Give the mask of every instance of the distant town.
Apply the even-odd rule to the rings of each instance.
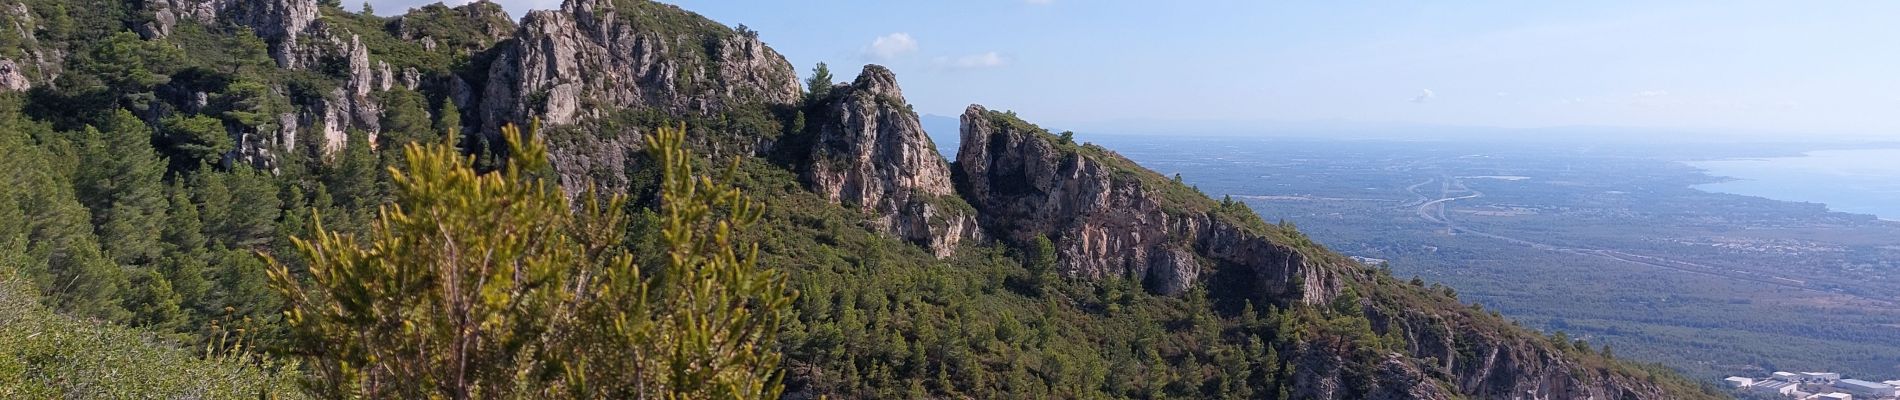
[[[1815,400],[1892,399],[1900,399],[1900,380],[1889,380],[1882,382],[1876,382],[1857,379],[1843,379],[1841,374],[1830,372],[1774,372],[1770,376],[1759,378],[1732,376],[1723,380],[1731,387],[1737,390],[1792,399]]]

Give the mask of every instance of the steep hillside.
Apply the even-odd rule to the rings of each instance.
[[[242,359],[243,354],[222,354],[206,358],[150,333],[58,315],[39,304],[30,287],[0,271],[0,397],[15,399],[44,398],[185,398],[214,399],[301,398],[296,391],[296,375],[284,372],[285,365],[254,365]]]
[[[1062,272],[1077,279],[1135,279],[1157,294],[1177,295],[1202,285],[1224,315],[1248,303],[1288,307],[1311,324],[1289,333],[1294,398],[1444,398],[1457,395],[1504,399],[1526,393],[1553,398],[1681,398],[1673,392],[1694,387],[1679,380],[1649,381],[1649,372],[1628,368],[1591,353],[1593,349],[1577,343],[1554,342],[1493,315],[1459,305],[1454,298],[1393,279],[1384,271],[1357,264],[1314,243],[1292,228],[1265,224],[1240,202],[1211,200],[1196,190],[1138,166],[1110,150],[1090,144],[1078,144],[1007,114],[972,105],[962,117],[961,148],[957,156],[965,194],[977,207],[986,227],[1005,239],[1027,244],[1034,237],[1049,237],[1060,255]]]
[[[656,110],[672,116],[716,114],[751,104],[790,106],[799,100],[801,90],[790,64],[760,41],[756,32],[742,32],[669,5],[637,0],[575,0],[565,2],[559,10],[533,11],[527,15],[513,38],[501,47],[489,70],[479,112],[488,133],[502,124],[538,116],[548,125],[563,125],[600,117],[620,109]]]
[[[963,114],[958,166],[965,195],[976,205],[987,227],[1020,247],[1041,236],[1052,240],[1061,256],[1062,272],[1070,276],[1094,279],[1116,277],[1140,281],[1155,293],[1178,295],[1201,283],[1203,273],[1220,271],[1221,277],[1207,277],[1260,300],[1283,305],[1290,303],[1314,304],[1331,298],[1339,289],[1329,270],[1307,261],[1339,263],[1338,258],[1311,248],[1304,251],[1267,238],[1269,234],[1286,238],[1288,233],[1265,225],[1245,207],[1232,201],[1218,203],[1179,182],[1172,182],[1100,146],[1074,143],[1068,136],[1057,137],[1012,115],[972,106]]]
[[[497,168],[509,154],[495,139],[501,125],[540,122],[552,165],[528,175],[556,179],[569,194],[591,187],[632,196],[628,245],[654,266],[656,165],[642,151],[641,135],[657,126],[683,124],[707,166],[732,166],[726,178],[765,205],[762,224],[738,235],[760,244],[761,261],[788,271],[799,296],[780,338],[788,397],[889,398],[1589,398],[1676,399],[1714,397],[1669,372],[1620,362],[1583,345],[1547,337],[1453,299],[1448,291],[1405,282],[1326,250],[1291,227],[1267,224],[1240,202],[1216,200],[1100,147],[1048,132],[1009,113],[972,106],[963,115],[956,163],[942,158],[888,68],[867,65],[854,81],[809,94],[790,64],[749,29],[729,27],[677,7],[643,0],[568,0],[558,9],[531,12],[516,25],[493,3],[422,7],[391,18],[352,12],[318,0],[0,0],[0,89],[0,122],[13,162],[1,162],[22,190],[0,190],[0,230],[30,251],[19,267],[57,311],[206,343],[203,326],[221,317],[255,318],[265,352],[271,351],[281,304],[264,286],[259,252],[295,264],[290,241],[320,222],[337,232],[362,232],[389,197],[390,176],[407,143],[456,139],[481,168]]]
[[[810,150],[794,163],[804,166],[801,176],[811,188],[833,202],[868,211],[876,230],[918,243],[938,257],[947,257],[963,242],[981,238],[973,210],[956,195],[949,168],[921,127],[917,114],[910,109],[892,73],[882,66],[868,65],[852,84],[834,87],[825,98],[811,98],[807,122],[811,133],[801,138],[811,143],[794,143],[787,146],[809,145]]]

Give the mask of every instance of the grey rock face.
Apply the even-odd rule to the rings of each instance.
[[[791,65],[753,36],[736,33],[730,29],[671,6],[651,3],[617,3],[606,0],[570,0],[559,10],[531,11],[507,48],[502,49],[492,65],[478,115],[485,116],[484,131],[492,134],[503,125],[539,117],[548,127],[571,124],[618,109],[656,109],[675,115],[711,115],[743,101],[788,106],[796,103],[802,93]],[[633,4],[629,9],[619,9],[616,4]],[[647,24],[642,21],[669,21],[664,24]]]
[[[346,143],[348,131],[354,130],[369,135],[369,141],[374,142],[380,130],[381,107],[373,95],[375,91],[387,89],[382,83],[387,82],[370,63],[367,49],[361,42],[359,37],[352,35],[348,47],[349,78],[342,87],[335,88],[327,99],[323,101],[320,109],[326,149],[333,151],[339,150]]]
[[[169,35],[175,23],[182,18],[208,25],[226,21],[250,28],[260,38],[270,44],[271,54],[281,67],[296,69],[306,68],[316,60],[311,53],[313,46],[320,46],[325,38],[315,32],[319,27],[320,9],[316,0],[158,0],[150,2],[155,14],[154,20],[140,29],[148,37]]]
[[[1152,292],[1177,295],[1199,284],[1209,267],[1238,268],[1242,273],[1225,274],[1226,279],[1247,279],[1244,285],[1276,299],[1299,291],[1298,301],[1314,304],[1330,297],[1337,283],[1322,268],[1307,263],[1295,250],[1239,228],[1205,211],[1166,205],[1156,189],[1129,174],[1153,174],[1103,149],[1097,155],[1087,154],[1076,144],[1059,144],[1055,138],[1027,124],[973,105],[963,114],[958,163],[964,197],[979,211],[982,224],[1005,241],[1023,245],[1039,235],[1049,237],[1057,247],[1062,272],[1069,276],[1090,279],[1117,277],[1141,280]]]
[[[340,59],[347,63],[348,76],[345,82],[316,105],[300,110],[297,116],[280,118],[278,132],[232,132],[239,146],[232,155],[235,159],[250,162],[261,167],[269,167],[273,158],[269,149],[286,146],[294,141],[299,127],[317,125],[328,149],[339,149],[345,141],[347,132],[356,131],[369,135],[372,142],[379,132],[381,108],[372,92],[389,89],[395,81],[387,64],[371,62],[367,49],[356,34],[340,32],[324,23],[316,0],[154,0],[147,4],[154,18],[137,29],[148,38],[169,35],[177,22],[187,20],[206,25],[233,24],[249,28],[269,46],[270,55],[281,68],[296,70],[316,68],[325,60]]]
[[[444,15],[453,20],[445,21],[459,28],[474,31],[472,37],[460,37],[455,40],[443,38],[441,42],[429,32],[427,27],[415,21],[417,16],[408,14],[398,17],[392,22],[393,32],[399,39],[422,43],[426,49],[433,51],[440,45],[459,46],[458,50],[471,53],[485,50],[515,33],[516,29],[515,21],[497,4],[487,1],[474,1],[460,6],[448,7],[438,4],[422,6],[419,11],[440,16]]]
[[[18,2],[0,3],[0,21],[8,22],[0,27],[0,35],[12,36],[19,41],[18,57],[0,60],[0,92],[9,91],[25,91],[40,83],[52,82],[62,71],[66,56],[65,52],[55,45],[43,46],[37,34],[44,24],[26,4]]]
[[[1467,315],[1424,307],[1405,309],[1390,309],[1373,306],[1371,302],[1362,302],[1362,309],[1375,331],[1400,333],[1405,338],[1403,352],[1417,361],[1411,368],[1427,372],[1456,392],[1471,398],[1601,399],[1668,399],[1669,393],[1654,382],[1614,373],[1582,363],[1532,336],[1511,335],[1499,330],[1500,321],[1486,321]]]
[[[31,88],[31,83],[13,60],[0,59],[0,91],[24,91]]]
[[[1301,344],[1295,358],[1289,360],[1296,372],[1293,376],[1290,392],[1292,398],[1307,399],[1419,400],[1448,400],[1456,397],[1438,384],[1427,373],[1401,354],[1389,353],[1380,358],[1368,377],[1356,377],[1369,382],[1350,382],[1355,378],[1346,376],[1345,370],[1355,367],[1337,349],[1327,349],[1313,343]]]
[[[917,114],[910,109],[892,73],[882,66],[868,65],[852,84],[838,86],[817,108],[819,112],[808,121],[814,132],[813,142],[802,177],[808,187],[835,203],[857,207],[872,215],[872,225],[879,230],[914,242],[927,248],[938,257],[949,256],[960,242],[981,237],[973,211],[955,194],[949,167],[921,126]]]

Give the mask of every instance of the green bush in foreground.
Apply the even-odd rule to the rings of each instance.
[[[315,239],[293,241],[309,263],[307,280],[297,278],[287,265],[272,260],[272,283],[291,303],[285,319],[296,336],[295,351],[309,361],[312,393],[325,398],[777,398],[780,385],[776,332],[791,303],[781,274],[756,268],[756,247],[734,245],[732,231],[757,220],[760,208],[737,191],[692,174],[693,157],[683,148],[684,127],[661,129],[649,139],[649,152],[664,168],[660,230],[665,249],[664,265],[646,277],[625,245],[624,195],[602,200],[589,191],[574,212],[552,179],[543,142],[523,137],[513,126],[502,129],[510,154],[500,172],[478,173],[471,158],[446,143],[406,147],[407,170],[392,170],[395,198],[362,239],[317,228]]]
[[[221,355],[202,359],[195,350],[176,347],[140,330],[96,322],[84,321],[57,314],[40,304],[33,288],[7,271],[0,272],[0,399],[109,399],[132,398],[209,399],[299,398],[293,366],[262,362],[244,352],[244,346],[234,346],[237,352],[221,351]],[[2,271],[15,267],[0,265]]]

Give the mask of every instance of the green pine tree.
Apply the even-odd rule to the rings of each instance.
[[[218,163],[224,154],[235,148],[234,143],[221,120],[207,116],[195,115],[191,116],[175,115],[162,120],[160,132],[166,143],[173,162],[194,166],[204,163]]]
[[[0,209],[0,233],[7,233],[0,240],[19,244],[8,246],[25,249],[1,257],[22,261],[0,269],[11,269],[33,282],[57,310],[81,316],[117,321],[130,317],[119,300],[121,290],[129,285],[124,269],[113,263],[101,249],[94,233],[91,214],[77,195],[76,185],[63,170],[79,168],[60,166],[60,161],[69,159],[36,145],[35,137],[55,137],[48,125],[22,121],[12,108],[0,108],[0,148],[0,186],[6,199],[0,206],[11,204],[10,209]]]
[[[165,260],[161,264],[160,271],[172,290],[177,295],[182,306],[208,316],[211,310],[203,305],[203,297],[210,289],[210,283],[207,278],[208,241],[203,234],[203,225],[196,206],[191,200],[188,191],[176,180],[169,190],[169,210],[162,232],[165,248]]]
[[[76,190],[82,201],[91,209],[102,247],[118,263],[125,265],[147,265],[157,260],[160,254],[158,226],[165,220],[165,210],[168,206],[162,181],[166,164],[150,145],[152,136],[148,127],[129,112],[121,110],[116,113],[103,129],[89,129],[85,132],[80,168],[75,179]]]
[[[411,144],[405,148],[407,168],[394,174],[395,199],[363,236],[339,234],[317,223],[313,240],[293,240],[301,255],[309,261],[307,278],[294,277],[288,265],[271,259],[271,284],[291,302],[286,320],[296,337],[297,354],[306,354],[315,393],[322,397],[743,398],[778,398],[777,331],[790,302],[781,274],[755,266],[756,246],[735,245],[732,231],[758,219],[760,209],[736,191],[692,174],[692,159],[684,150],[684,129],[661,129],[648,148],[666,169],[663,234],[667,255],[657,277],[644,277],[625,245],[624,196],[601,200],[590,191],[572,208],[549,176],[531,173],[547,169],[546,147],[509,127],[502,130],[511,155],[499,171],[480,174],[463,154],[447,143]]]
[[[816,100],[822,99],[827,96],[832,88],[834,78],[826,63],[820,62],[812,69],[812,74],[805,83],[809,93],[808,99]]]

